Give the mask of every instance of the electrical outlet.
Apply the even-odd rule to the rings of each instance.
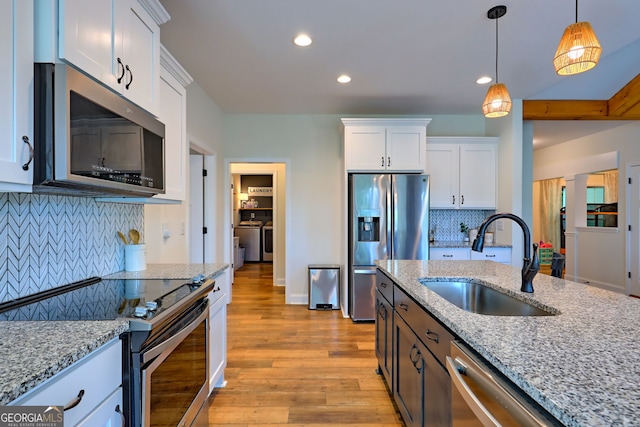
[[[497,220],[496,223],[496,228],[498,231],[502,231],[503,229],[503,221],[501,220]]]
[[[255,213],[252,212],[250,215],[251,220],[255,219]]]

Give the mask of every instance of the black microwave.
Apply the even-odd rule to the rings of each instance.
[[[165,127],[154,116],[103,85],[66,64],[36,63],[34,81],[34,192],[90,196],[121,196],[150,197],[165,191]]]

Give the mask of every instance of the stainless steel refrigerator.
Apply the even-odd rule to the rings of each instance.
[[[349,312],[353,321],[369,321],[375,319],[375,298],[376,268],[374,264],[375,260],[400,259],[408,259],[413,260],[428,259],[429,247],[429,184],[428,175],[412,174],[349,174],[349,181]]]

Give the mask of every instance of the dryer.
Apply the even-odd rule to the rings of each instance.
[[[272,221],[268,221],[262,228],[262,261],[273,261],[273,225]]]
[[[239,237],[239,246],[245,248],[245,261],[253,262],[257,262],[261,261],[261,236],[263,223],[260,221],[253,220],[251,221],[242,221],[234,228],[234,235]]]

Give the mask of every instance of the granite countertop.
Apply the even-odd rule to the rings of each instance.
[[[520,293],[520,269],[488,261],[379,261],[378,265],[412,297],[564,424],[568,426],[625,426],[638,425],[637,417],[640,412],[640,327],[640,300],[609,291],[540,274],[533,281],[535,293],[531,294]],[[530,317],[489,316],[470,313],[456,307],[422,285],[419,281],[440,278],[476,278],[484,284],[551,311],[560,312],[554,316]]]
[[[203,264],[148,264],[145,270],[133,272],[121,271],[102,277],[105,279],[189,279],[201,275],[208,277],[217,277],[225,270],[229,268],[229,264],[219,263],[205,263]]]
[[[436,241],[434,242],[430,242],[429,245],[432,248],[471,248],[472,242],[456,241]],[[510,244],[504,244],[497,242],[492,243],[485,243],[483,247],[486,248],[510,248],[513,246]]]
[[[117,320],[113,321],[0,321],[0,405],[6,405],[20,396],[113,339],[117,339],[120,334],[128,329],[128,320]]]
[[[109,321],[0,321],[0,405],[5,405],[12,401],[56,374],[127,330],[129,322],[125,319]],[[148,264],[146,270],[137,272],[119,272],[103,277],[111,279],[189,279],[202,274],[208,277],[217,277],[227,269],[229,264]]]

